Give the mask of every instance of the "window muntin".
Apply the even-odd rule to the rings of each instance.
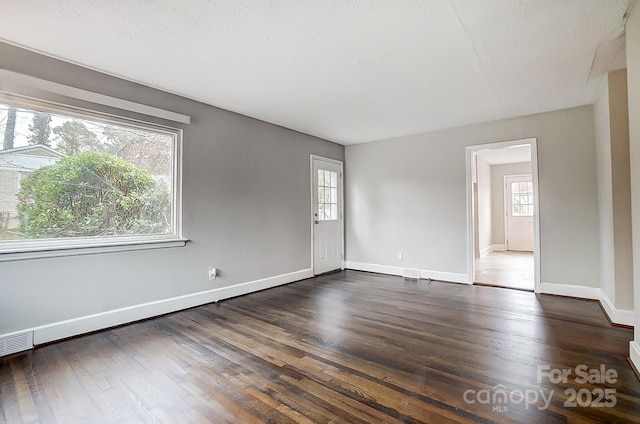
[[[526,182],[511,182],[511,196],[512,216],[521,216],[519,217],[533,216],[533,186],[531,181]]]
[[[338,174],[334,171],[319,169],[318,172],[318,208],[317,215],[319,221],[333,221],[338,220]]]
[[[73,110],[31,100],[22,103],[13,96],[0,98],[0,177],[0,246],[0,252],[20,251],[25,245],[30,248],[52,246],[65,248],[65,244],[76,246],[88,245],[93,246],[177,239],[181,238],[179,217],[179,159],[181,130],[109,117],[86,111],[76,114]],[[6,132],[12,129],[14,136],[12,142],[7,142]],[[13,123],[9,115],[13,108]]]

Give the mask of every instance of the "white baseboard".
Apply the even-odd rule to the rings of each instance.
[[[480,250],[480,257],[484,257],[493,251],[493,247],[494,246],[490,245]]]
[[[504,244],[492,244],[491,247],[491,251],[506,251],[507,249],[506,245]]]
[[[604,291],[600,288],[542,282],[540,282],[539,293],[567,296],[586,299],[598,300],[603,308],[610,321],[615,324],[634,326],[634,311],[628,310],[616,309],[611,301]]]
[[[346,260],[345,263],[345,268],[354,270],[371,272],[390,275],[403,276],[404,272],[404,268],[391,266],[382,265],[350,261]]]
[[[405,268],[399,267],[350,261],[345,261],[345,268],[350,269],[384,274],[401,276],[405,275]],[[448,272],[435,271],[420,269],[420,279],[429,279],[441,281],[450,282],[470,284],[467,274],[454,273]]]
[[[630,352],[629,357],[631,361],[636,369],[636,370],[640,370],[640,346],[637,341],[633,340],[634,341],[630,341]]]
[[[127,323],[218,301],[312,277],[314,273],[310,268],[298,271],[253,281],[162,300],[141,304],[76,318],[27,329],[20,331],[34,331],[34,345],[66,338]]]
[[[599,288],[582,286],[561,284],[544,282],[541,282],[539,286],[539,293],[565,296],[588,299],[600,300],[601,294],[601,289]]]
[[[459,283],[468,284],[472,284],[469,280],[468,274],[435,271],[425,270],[421,270],[420,275],[422,279],[429,279],[441,281]]]
[[[609,318],[612,323],[630,326],[634,326],[634,311],[630,310],[616,309],[604,290],[601,289],[601,295],[599,300],[605,312]]]

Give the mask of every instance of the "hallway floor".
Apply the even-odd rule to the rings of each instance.
[[[532,252],[505,251],[503,252],[492,252],[482,258],[475,260],[475,283],[525,290],[533,291],[534,287],[534,261]]]

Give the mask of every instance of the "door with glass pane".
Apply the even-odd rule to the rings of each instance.
[[[505,193],[506,223],[505,227],[507,250],[524,251],[534,251],[534,245],[533,216],[534,210],[534,205],[532,177],[530,175],[505,176],[505,181],[506,187]]]
[[[342,268],[343,252],[342,186],[342,162],[312,156],[313,209],[312,213],[313,237],[313,270],[316,275]]]

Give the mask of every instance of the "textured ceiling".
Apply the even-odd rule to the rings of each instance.
[[[629,0],[226,0],[0,0],[0,39],[111,74],[343,144],[357,143],[593,103],[599,75],[624,66],[624,16]]]

